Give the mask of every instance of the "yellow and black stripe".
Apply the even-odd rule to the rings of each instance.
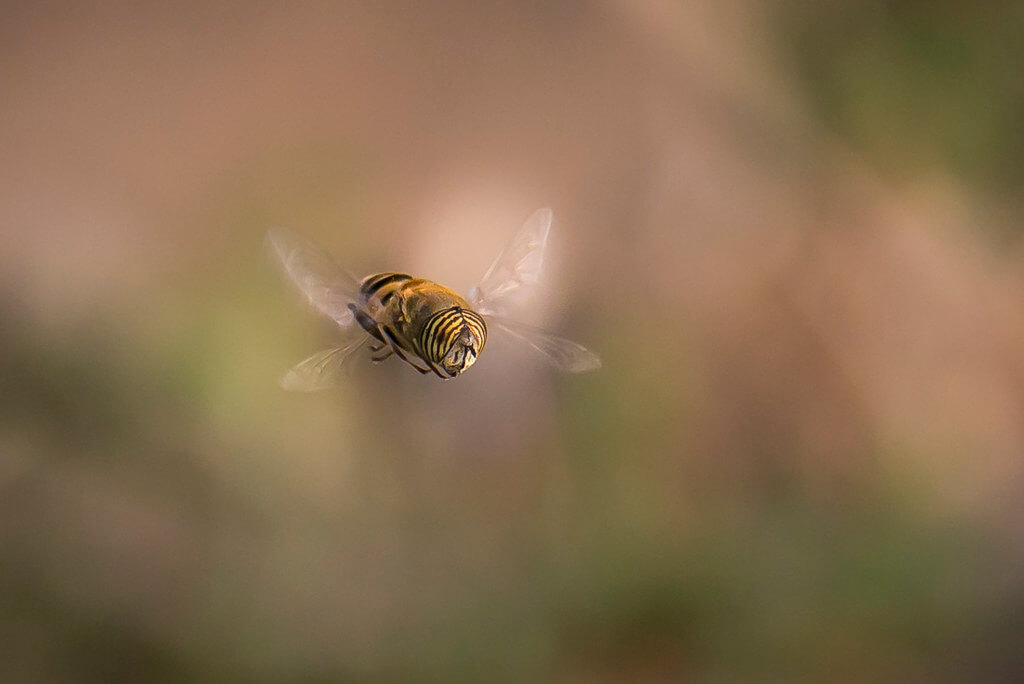
[[[421,332],[419,341],[421,357],[434,368],[439,367],[454,345],[468,333],[474,340],[485,341],[487,333],[486,325],[483,318],[472,310],[456,306],[437,312],[428,319]],[[480,349],[471,348],[461,360],[461,365],[456,373],[445,373],[451,376],[458,374],[467,366],[470,360],[468,355],[472,355],[474,360]]]
[[[349,306],[360,326],[380,344],[370,349],[376,354],[370,358],[379,362],[393,354],[423,373],[433,372],[443,378],[455,377],[473,364],[485,344],[487,331],[483,318],[471,309],[460,295],[431,281],[396,272],[387,272],[368,275],[360,284],[358,301]]]
[[[396,340],[397,334],[391,326],[382,325],[368,312],[372,301],[376,308],[384,308],[406,283],[412,280],[412,276],[402,273],[386,272],[369,275],[361,282],[359,290],[359,305],[351,304],[349,306],[357,321],[364,330],[381,343],[385,344],[394,343],[404,347],[401,342]]]
[[[364,279],[360,287],[360,294],[364,297],[364,302],[368,301],[373,297],[377,297],[383,306],[387,305],[391,298],[400,290],[404,283],[412,280],[412,276],[402,273],[386,272],[372,275]]]

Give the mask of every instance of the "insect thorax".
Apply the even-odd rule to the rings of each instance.
[[[412,277],[404,273],[387,272],[369,275],[361,282],[359,306],[353,309],[357,319],[364,329],[378,340],[392,335],[398,345],[432,364],[444,367],[442,362],[454,345],[463,345],[471,350],[470,356],[474,359],[486,341],[486,325],[481,316],[471,309],[465,299],[455,292],[432,281]]]

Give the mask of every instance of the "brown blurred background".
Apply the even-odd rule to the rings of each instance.
[[[1024,675],[1024,301],[1022,225],[1024,12],[1019,4],[770,1],[446,2],[6,3],[0,16],[0,232],[0,676],[4,682],[215,681],[1012,681]],[[600,351],[605,367],[594,375],[557,376],[527,351],[495,338],[473,371],[446,384],[397,364],[358,363],[339,389],[314,395],[287,395],[275,383],[288,366],[332,341],[330,326],[306,312],[260,251],[265,230],[281,224],[314,237],[357,273],[401,268],[467,291],[512,231],[540,205],[557,213],[544,291],[524,317]]]

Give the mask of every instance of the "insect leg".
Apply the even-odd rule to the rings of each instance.
[[[390,344],[391,351],[401,359],[422,373],[427,373],[431,369],[425,369],[412,362],[402,351],[398,341],[388,328],[384,327],[378,325],[377,329],[382,336],[387,339]]]
[[[379,330],[380,325],[364,312],[360,310],[353,304],[349,304],[349,308],[359,325],[383,345],[386,341],[382,336]]]
[[[427,363],[429,367],[429,370],[434,372],[437,376],[445,380],[450,379],[451,376],[444,374],[436,364],[431,361],[427,360]],[[424,373],[429,371],[423,371]]]

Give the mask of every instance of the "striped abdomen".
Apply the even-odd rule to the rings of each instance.
[[[483,318],[471,309],[454,306],[434,313],[427,321],[420,334],[419,345],[424,359],[434,367],[439,367],[450,377],[457,375],[470,367],[475,361],[486,341],[487,329]]]
[[[360,325],[370,334],[401,358],[423,372],[433,372],[441,377],[453,377],[472,366],[486,342],[486,325],[482,317],[470,308],[465,299],[451,290],[431,281],[415,278],[407,274],[389,272],[370,275],[361,282],[359,307],[351,307]],[[421,360],[426,367],[417,364],[413,359]]]

